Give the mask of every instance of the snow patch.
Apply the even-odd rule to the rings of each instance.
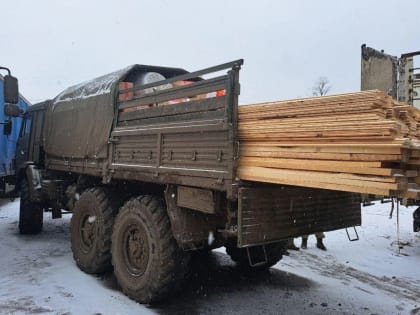
[[[212,244],[214,241],[215,240],[214,235],[212,231],[210,231],[208,237],[208,244],[209,246],[212,245]]]
[[[120,79],[122,75],[128,71],[132,66],[130,66],[125,68],[111,73],[73,86],[68,88],[58,95],[55,100],[56,103],[61,102],[73,101],[79,99],[85,99],[105,94],[111,93],[112,86]]]

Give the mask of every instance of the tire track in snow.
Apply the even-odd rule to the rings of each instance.
[[[329,255],[325,258],[308,252],[302,251],[302,258],[298,261],[310,269],[324,276],[347,282],[349,285],[354,279],[364,284],[401,298],[407,299],[411,302],[418,302],[420,299],[420,281],[416,280],[415,281],[405,278],[396,278],[384,276],[379,277],[345,265],[336,261],[334,257]],[[374,294],[367,290],[358,286],[354,287],[367,293]]]

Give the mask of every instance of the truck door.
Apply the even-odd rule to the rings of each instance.
[[[20,132],[17,144],[16,157],[16,168],[17,172],[15,173],[19,174],[18,170],[22,169],[24,167],[24,163],[29,159],[28,155],[29,147],[29,143],[30,133],[32,122],[32,115],[29,114],[31,113],[27,113],[24,118]]]

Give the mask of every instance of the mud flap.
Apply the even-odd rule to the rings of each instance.
[[[35,167],[35,165],[28,165],[25,171],[25,174],[28,182],[30,195],[30,201],[33,202],[38,202],[41,200],[41,196],[40,192],[41,188],[41,177],[39,172]]]

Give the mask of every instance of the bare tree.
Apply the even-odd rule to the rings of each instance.
[[[325,95],[330,91],[331,87],[330,83],[327,77],[322,76],[318,78],[318,79],[314,85],[312,91],[313,95],[316,96],[321,96]]]

